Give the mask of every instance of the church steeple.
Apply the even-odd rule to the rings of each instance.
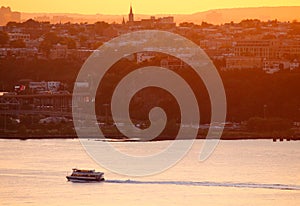
[[[129,22],[133,22],[134,20],[134,16],[132,8],[132,4],[130,7],[129,20]]]
[[[125,20],[123,16],[122,24],[125,25]]]

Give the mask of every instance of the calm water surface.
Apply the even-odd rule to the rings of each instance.
[[[26,141],[12,140],[0,140],[0,205],[198,205],[262,205],[266,206],[271,205],[300,205],[300,142],[291,142],[275,143],[263,140],[247,141],[221,141],[213,155],[205,162],[198,162],[199,153],[203,140],[197,140],[188,155],[176,165],[168,170],[157,175],[141,178],[136,178],[117,175],[102,168],[92,160],[83,148],[78,140],[30,140]],[[89,168],[104,171],[107,181],[102,183],[73,183],[67,182],[65,177],[72,167]],[[149,154],[164,148],[171,143],[166,141],[164,142],[142,143],[112,143],[117,148],[125,152],[135,154]]]

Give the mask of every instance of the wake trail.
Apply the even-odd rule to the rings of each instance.
[[[205,181],[201,182],[185,181],[146,181],[126,180],[105,180],[105,183],[118,184],[126,184],[147,185],[171,185],[192,186],[213,187],[223,187],[242,188],[263,189],[285,190],[300,190],[300,186],[298,185],[277,184],[270,184],[250,183],[242,183],[222,182],[209,182]]]

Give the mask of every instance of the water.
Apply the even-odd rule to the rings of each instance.
[[[85,151],[78,140],[30,140],[26,141],[12,140],[0,140],[0,205],[143,205],[265,205],[300,205],[300,142],[291,142],[275,143],[266,140],[244,141],[221,141],[213,155],[205,162],[198,162],[199,152],[203,141],[198,139],[186,157],[176,165],[168,170],[157,175],[141,178],[128,177],[115,174],[102,168],[91,159]],[[105,172],[106,182],[98,183],[73,183],[67,182],[65,177],[72,167],[90,168]],[[171,142],[163,142],[139,143],[112,143],[115,147],[124,152],[135,154],[148,154],[154,151],[158,151],[167,146]]]

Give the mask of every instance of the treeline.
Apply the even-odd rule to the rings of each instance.
[[[283,71],[272,74],[267,74],[260,70],[236,70],[232,71],[219,72],[222,77],[227,96],[228,112],[228,119],[234,121],[240,121],[247,120],[252,117],[262,117],[269,118],[278,117],[295,121],[300,121],[300,71]]]
[[[227,120],[235,122],[247,121],[251,117],[274,118],[279,118],[288,119],[292,121],[300,121],[300,70],[288,71],[283,71],[273,74],[267,74],[260,70],[234,70],[232,71],[219,71],[224,84],[227,98]],[[35,81],[51,80],[60,81],[69,84],[68,88],[71,92],[82,63],[75,60],[39,60],[37,59],[29,61],[18,59],[5,59],[0,61],[0,90],[5,91],[12,91],[15,84],[22,79],[31,79]],[[149,89],[138,93],[132,102],[133,116],[135,119],[148,118],[148,113],[149,109],[157,104],[167,109],[172,118],[176,120],[180,118],[179,112],[173,112],[178,110],[178,104],[172,103],[175,99],[169,94],[156,88],[149,88]],[[134,62],[124,59],[112,67],[104,79],[105,83],[99,84],[97,103],[98,109],[101,115],[105,114],[104,104],[109,103],[113,91],[117,83],[129,72],[136,68],[149,65],[156,65],[160,63],[160,59],[158,59],[138,65]],[[179,69],[176,72],[183,76],[197,94],[201,94],[197,98],[200,105],[201,119],[203,124],[210,121],[210,105],[209,96],[200,78],[196,78],[193,72],[188,69]]]
[[[260,132],[264,132],[269,131],[267,132],[278,131],[285,131],[289,130],[292,126],[292,122],[290,120],[279,118],[269,118],[253,117],[248,120],[247,125],[248,130],[253,131]]]
[[[81,67],[82,62],[76,59],[65,59],[47,60],[35,58],[33,59],[20,59],[9,57],[8,58],[0,60],[0,90],[5,91],[13,91],[14,85],[18,84],[20,80],[25,79],[29,79],[33,81],[51,81],[53,80],[60,81],[69,85],[70,91],[73,84],[76,79],[77,74]]]
[[[9,137],[32,137],[36,136],[39,137],[43,137],[47,136],[52,137],[56,135],[65,136],[70,136],[74,137],[76,136],[73,123],[71,122],[62,122],[43,124],[39,121],[46,116],[42,115],[21,115],[16,119],[7,115],[0,115],[0,136]]]

